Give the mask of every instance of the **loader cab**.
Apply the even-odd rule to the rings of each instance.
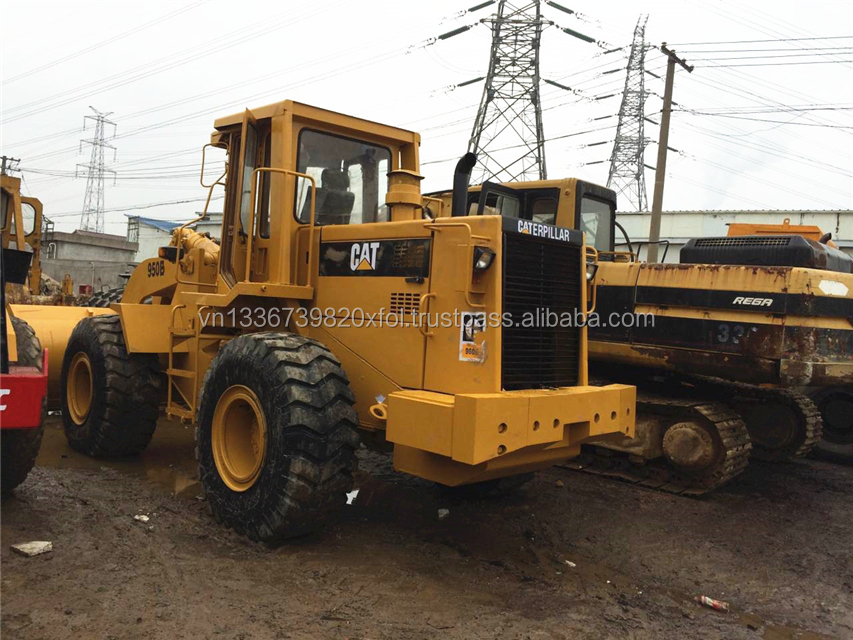
[[[226,189],[223,220],[220,277],[229,288],[242,281],[308,285],[322,228],[378,223],[415,217],[414,209],[394,194],[418,184],[418,134],[290,101],[284,102],[216,120],[212,144],[227,150]]]
[[[604,260],[613,259],[606,254],[614,252],[616,195],[612,190],[584,181],[575,179],[555,180],[500,184],[488,182],[469,189],[467,215],[497,215],[584,231],[586,235],[586,244],[596,249]]]
[[[29,268],[30,292],[34,295],[39,293],[41,273],[40,264],[40,254],[42,219],[42,204],[38,199],[22,196],[20,189],[21,179],[3,174],[0,178],[0,241],[4,250],[15,251],[28,254],[20,256],[21,261],[25,261]]]

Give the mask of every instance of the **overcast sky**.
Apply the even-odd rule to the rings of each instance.
[[[176,220],[190,218],[205,194],[197,182],[201,153],[216,117],[284,99],[292,99],[420,132],[425,191],[449,186],[454,159],[465,152],[484,83],[452,88],[487,72],[491,32],[482,24],[464,34],[426,46],[430,39],[488,16],[497,5],[471,14],[463,11],[481,0],[323,0],[244,3],[221,0],[174,2],[1,0],[0,74],[2,78],[0,152],[21,159],[25,194],[37,197],[61,231],[78,226],[87,180],[73,177],[78,163],[89,163],[89,147],[78,142],[93,132],[81,130],[91,104],[117,124],[115,163],[110,152],[106,158],[117,174],[105,190],[107,232],[125,234],[126,213]],[[626,65],[623,51],[602,56],[605,48],[629,45],[640,11],[648,15],[647,42],[658,45],[664,40],[696,67],[693,74],[677,71],[674,98],[680,109],[672,118],[669,161],[664,209],[853,209],[853,3],[846,1],[633,0],[623,1],[559,0],[581,16],[567,14],[543,4],[544,17],[598,39],[602,46],[577,40],[553,27],[544,32],[541,54],[541,75],[576,89],[577,95],[543,84],[542,95],[545,138],[549,178],[575,176],[605,184],[609,163],[587,164],[609,159],[617,119],[591,120],[618,113],[620,97],[592,100],[623,89],[624,73],[600,74]],[[657,121],[664,82],[647,75],[647,116]],[[663,76],[665,58],[654,49],[647,56],[647,69]],[[655,165],[657,146],[649,144],[645,164]],[[648,123],[645,134],[656,142],[659,130]],[[650,201],[654,172],[646,173]]]

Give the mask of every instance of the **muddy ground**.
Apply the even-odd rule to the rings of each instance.
[[[163,419],[150,449],[138,460],[110,463],[87,460],[68,450],[56,418],[51,419],[39,464],[27,481],[2,506],[2,634],[5,639],[126,638],[532,638],[853,638],[853,468],[810,459],[780,466],[756,463],[734,483],[702,499],[678,497],[561,468],[542,473],[518,492],[491,500],[465,501],[423,482],[393,474],[384,457],[363,454],[358,497],[337,525],[309,538],[274,549],[250,542],[215,524],[194,480],[191,430]],[[51,539],[54,552],[27,559],[10,551],[10,543]],[[728,615],[700,607],[691,600],[699,593],[732,603]],[[136,514],[149,514],[148,524],[133,520]],[[438,519],[439,508],[450,509],[447,518]]]

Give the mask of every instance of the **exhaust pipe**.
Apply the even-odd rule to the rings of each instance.
[[[454,175],[451,211],[452,217],[461,217],[466,215],[467,193],[472,170],[476,163],[477,159],[477,155],[471,152],[467,152],[457,163]]]

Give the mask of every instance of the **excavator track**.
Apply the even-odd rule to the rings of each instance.
[[[744,383],[730,382],[714,378],[697,377],[693,381],[702,395],[713,395],[727,403],[745,419],[753,444],[753,457],[767,461],[783,461],[800,458],[809,454],[821,440],[823,423],[820,411],[816,404],[804,394],[788,389],[760,387]]]
[[[580,456],[563,465],[568,468],[598,475],[613,477],[644,486],[679,495],[701,495],[714,490],[730,481],[747,467],[752,446],[746,425],[737,413],[725,404],[705,398],[675,397],[654,394],[640,390],[637,399],[637,413],[639,420],[654,419],[670,424],[688,422],[702,426],[714,443],[714,458],[697,471],[677,467],[664,455],[648,460],[639,456],[594,445],[585,447]]]

